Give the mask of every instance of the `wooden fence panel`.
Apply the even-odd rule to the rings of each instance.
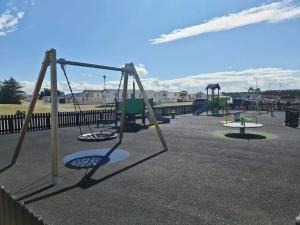
[[[15,197],[5,190],[3,186],[1,186],[0,189],[0,225],[20,225],[18,224],[27,225],[46,225],[46,224],[42,219],[41,217],[37,217],[34,213],[26,208],[25,205],[17,201]]]

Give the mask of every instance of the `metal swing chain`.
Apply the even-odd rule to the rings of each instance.
[[[69,89],[70,90],[73,101],[73,105],[74,105],[75,112],[77,112],[77,110],[76,105],[78,108],[78,112],[79,110],[80,115],[84,115],[85,120],[86,118],[84,114],[82,114],[82,111],[77,100],[78,99],[76,99],[74,94],[69,80],[65,69],[65,65],[61,64],[61,68],[63,72],[67,82]],[[82,131],[80,123],[79,124],[79,128],[81,136],[83,134]],[[93,132],[90,126],[89,125],[88,123],[87,125],[91,133],[93,134]]]
[[[122,73],[118,87],[117,91],[114,97],[114,101],[115,107],[116,113],[115,111],[116,115],[116,121],[118,117],[117,115],[118,111],[117,113],[117,107],[118,101],[117,96],[119,96],[119,94],[122,82],[124,76],[124,72],[122,72]]]
[[[117,103],[117,97],[119,94],[120,89],[124,75],[123,71],[122,74],[122,76],[121,76],[117,91],[114,97],[114,101],[116,105]]]

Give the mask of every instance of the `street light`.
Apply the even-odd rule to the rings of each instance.
[[[103,101],[106,109],[106,75],[103,75],[104,83],[104,88],[102,93],[104,93],[103,97]]]

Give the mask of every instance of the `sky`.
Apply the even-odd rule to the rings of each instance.
[[[279,0],[275,1],[265,0],[174,0],[170,1],[152,0],[83,0],[0,0],[0,81],[13,77],[21,83],[28,94],[33,91],[46,49],[56,48],[58,58],[120,67],[131,62],[135,64],[146,90],[159,90],[196,92],[203,91],[208,83],[219,83],[223,91],[244,91],[251,87],[258,87],[263,90],[274,89],[300,89],[300,0]],[[68,66],[67,72],[75,93],[87,89],[103,89],[103,75],[107,76],[106,81],[106,88],[117,88],[121,74],[116,72]],[[62,73],[58,66],[58,87],[65,92],[69,92]],[[42,87],[50,87],[48,72]]]

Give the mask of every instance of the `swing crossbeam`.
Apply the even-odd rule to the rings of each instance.
[[[114,71],[118,71],[130,74],[132,74],[132,71],[129,71],[129,69],[124,67],[118,68],[120,67],[115,67],[103,65],[87,63],[82,62],[70,61],[66,60],[62,58],[61,58],[56,61],[56,62],[61,65],[68,65],[84,67],[94,68],[108,70]]]

